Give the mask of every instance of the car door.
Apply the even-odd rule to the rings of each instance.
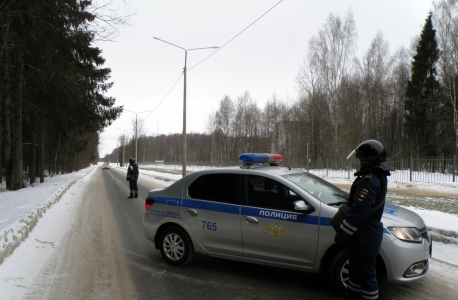
[[[242,256],[242,247],[240,223],[240,198],[238,195],[238,187],[240,184],[240,175],[228,173],[204,174],[190,184],[188,188],[187,195],[184,196],[182,204],[182,214],[183,220],[189,227],[192,233],[206,250],[219,253]]]
[[[267,177],[252,175],[245,175],[244,180],[246,204],[241,206],[241,223],[243,247],[243,256],[258,259],[313,267],[315,260],[319,235],[319,208],[309,215],[294,211],[294,201],[302,200],[300,196],[292,190],[279,182]]]

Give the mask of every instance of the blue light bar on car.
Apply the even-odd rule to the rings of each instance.
[[[252,163],[275,162],[279,162],[283,160],[283,158],[281,155],[277,154],[256,153],[255,153],[245,153],[241,155],[240,154],[239,160],[244,163]]]

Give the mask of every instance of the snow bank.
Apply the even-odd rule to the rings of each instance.
[[[0,193],[0,264],[21,244],[29,235],[30,231],[34,228],[38,221],[47,210],[54,204],[59,201],[64,193],[75,183],[77,179],[82,178],[92,171],[96,166],[92,166],[76,172],[52,177],[46,177],[44,183],[38,183],[26,188],[15,191],[4,191]]]

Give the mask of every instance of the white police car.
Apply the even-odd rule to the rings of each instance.
[[[145,236],[153,241],[167,263],[179,266],[189,263],[196,252],[217,257],[319,273],[328,277],[339,292],[344,292],[348,275],[348,255],[334,240],[335,232],[329,222],[340,205],[348,198],[348,194],[323,179],[305,172],[277,166],[276,162],[282,161],[281,155],[257,154],[241,154],[242,166],[204,170],[190,174],[168,187],[149,191],[145,204],[146,213],[143,220]],[[425,276],[428,270],[431,244],[424,221],[414,212],[386,203],[383,217],[384,235],[376,266],[379,280],[385,276],[389,283],[398,283],[416,280]],[[254,166],[260,162],[269,162],[271,166]]]

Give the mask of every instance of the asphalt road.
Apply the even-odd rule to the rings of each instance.
[[[166,185],[161,183],[152,184],[139,176],[139,199],[128,199],[129,189],[123,170],[113,168],[105,171],[101,169],[95,170],[94,179],[87,188],[84,199],[76,215],[74,229],[65,239],[65,243],[56,250],[36,281],[32,290],[26,295],[25,299],[216,299],[343,299],[332,290],[331,285],[320,279],[318,275],[297,271],[226,260],[203,255],[196,255],[193,262],[183,267],[174,267],[166,264],[152,242],[145,238],[142,226],[142,219],[145,211],[144,202],[149,190]],[[456,282],[458,275],[458,268],[432,260],[430,272],[427,277],[414,283],[398,285],[389,285],[383,282],[380,288],[381,299],[458,299],[458,288]]]
[[[193,262],[183,267],[176,267],[168,265],[162,258],[160,251],[156,250],[153,243],[144,237],[142,223],[142,219],[145,212],[144,205],[145,199],[149,190],[158,187],[147,184],[140,178],[139,182],[139,199],[127,199],[128,193],[128,188],[125,176],[114,169],[103,171],[103,178],[113,216],[121,239],[128,268],[138,299],[289,299],[341,299],[316,275],[302,272],[226,260],[203,255],[196,255]]]

